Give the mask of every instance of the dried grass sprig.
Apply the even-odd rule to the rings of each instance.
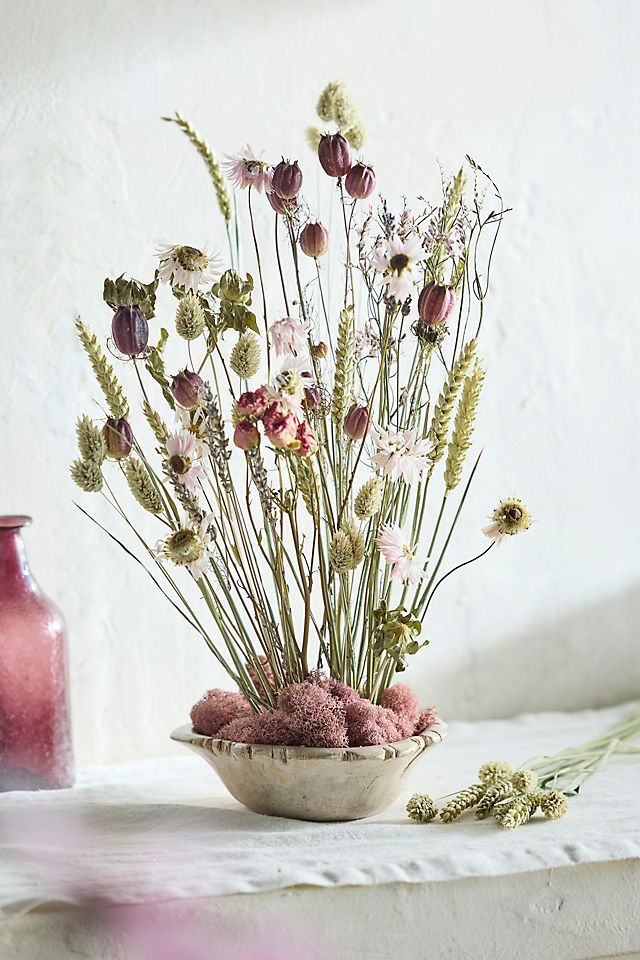
[[[162,449],[164,449],[165,443],[169,436],[169,430],[159,414],[152,408],[146,399],[143,402],[143,412],[148,423]]]
[[[162,502],[151,477],[145,465],[135,457],[131,456],[123,463],[123,470],[130,490],[135,499],[144,509],[153,514],[157,515],[162,512]]]
[[[89,460],[77,459],[71,464],[70,471],[73,480],[79,488],[88,493],[95,492],[99,492],[102,488],[104,480],[100,466],[100,464]]]
[[[232,219],[232,205],[220,165],[212,151],[206,143],[198,134],[188,121],[177,112],[173,117],[162,117],[165,121],[175,123],[183,132],[195,148],[202,159],[212,180],[220,211],[227,223]]]
[[[378,512],[382,505],[385,486],[384,480],[378,476],[374,476],[367,480],[363,485],[356,496],[354,502],[354,511],[359,520],[367,520]]]
[[[456,399],[476,351],[477,342],[474,338],[464,346],[452,368],[442,389],[433,413],[428,437],[433,445],[430,455],[430,459],[433,465],[441,459],[445,452],[451,417]]]
[[[485,819],[492,810],[495,804],[509,797],[513,792],[513,786],[509,780],[500,780],[493,782],[487,786],[483,795],[478,803],[475,813],[476,819]]]
[[[129,414],[129,407],[123,390],[96,337],[78,316],[75,321],[78,335],[87,355],[99,385],[104,395],[110,413],[116,419],[127,418]]]
[[[355,362],[355,343],[353,313],[352,308],[347,308],[340,313],[335,356],[335,363],[334,384],[332,400],[332,419],[337,428],[341,428],[352,399]]]
[[[361,562],[364,556],[365,548],[364,540],[357,524],[354,520],[349,518],[343,520],[341,525],[334,535],[329,546],[329,560],[334,570],[338,573],[345,573],[356,568]]]
[[[76,434],[79,451],[82,459],[98,466],[102,464],[106,456],[106,447],[102,433],[99,429],[88,416],[84,415],[78,419],[76,426]]]
[[[457,794],[445,807],[440,810],[440,817],[443,822],[447,823],[452,822],[458,818],[464,812],[476,806],[483,796],[485,789],[484,784],[475,784]]]
[[[451,440],[449,444],[444,476],[447,490],[451,491],[457,486],[461,479],[463,466],[467,451],[470,447],[480,394],[485,376],[484,369],[477,360],[472,372],[465,380],[459,402]]]

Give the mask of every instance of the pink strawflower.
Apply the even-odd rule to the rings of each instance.
[[[349,746],[367,746],[394,742],[404,738],[394,712],[384,707],[372,704],[369,700],[360,699],[346,703],[345,708]]]
[[[307,351],[307,335],[304,326],[295,318],[287,317],[279,321],[274,322],[269,328],[269,338],[277,357],[286,356],[290,354],[298,355]]]
[[[414,730],[416,734],[421,733],[433,726],[439,719],[436,708],[433,705],[420,712]]]
[[[195,489],[204,475],[204,469],[198,461],[202,455],[202,450],[194,434],[186,430],[179,430],[169,436],[165,445],[167,456],[167,464],[173,474],[176,474],[180,482],[190,489]]]
[[[294,451],[301,456],[309,456],[315,453],[318,447],[318,441],[313,431],[307,421],[303,421],[298,426],[296,434],[296,440],[298,444]]]
[[[414,586],[424,577],[423,565],[425,560],[418,561],[414,552],[415,548],[410,547],[407,538],[400,527],[396,524],[391,523],[382,525],[379,529],[379,534],[375,539],[375,543],[379,551],[384,558],[392,567],[390,575],[392,579],[399,579]]]
[[[257,157],[249,145],[245,145],[244,150],[233,156],[227,156],[223,162],[226,175],[238,188],[243,189],[251,187],[258,192],[270,190],[272,174],[269,165]]]
[[[291,413],[284,413],[279,403],[272,403],[263,416],[263,420],[266,436],[275,447],[282,449],[289,447],[296,442],[298,428],[299,424],[297,418]]]
[[[253,713],[249,704],[242,694],[220,689],[211,689],[194,705],[191,711],[191,718],[193,729],[197,732],[206,736],[216,736],[224,726],[239,718],[251,718]]]
[[[250,417],[255,417],[259,419],[263,416],[270,403],[270,399],[265,386],[261,386],[257,391],[247,391],[241,394],[238,398],[235,405],[235,410],[238,415],[245,418]]]
[[[246,419],[240,421],[235,427],[233,436],[234,444],[242,450],[254,449],[259,446],[260,440],[260,435],[258,430],[253,421]]]
[[[413,735],[421,711],[419,699],[413,690],[405,684],[400,683],[386,689],[382,694],[380,698],[381,705],[393,711],[396,715],[403,738]]]

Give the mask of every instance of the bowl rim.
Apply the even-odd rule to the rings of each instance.
[[[433,725],[423,732],[401,740],[379,745],[356,747],[316,747],[258,744],[249,744],[239,741],[232,741],[196,733],[190,724],[184,724],[174,729],[170,736],[173,741],[199,748],[211,753],[239,756],[265,756],[281,760],[312,759],[320,760],[386,759],[418,753],[440,743],[447,737],[448,729],[447,724],[439,718]]]

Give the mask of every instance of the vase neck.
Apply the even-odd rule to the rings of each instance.
[[[36,592],[38,588],[34,580],[29,566],[20,528],[4,528],[0,525],[0,594],[9,594],[15,591],[23,591]]]

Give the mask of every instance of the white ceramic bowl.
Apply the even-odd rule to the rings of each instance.
[[[447,733],[446,723],[439,722],[421,734],[387,745],[341,748],[322,748],[252,745],[204,736],[193,731],[190,725],[180,726],[170,737],[196,751],[212,766],[233,797],[253,811],[263,814],[315,821],[339,821],[360,819],[380,812],[393,802],[400,793],[407,770],[428,748],[442,741]]]

